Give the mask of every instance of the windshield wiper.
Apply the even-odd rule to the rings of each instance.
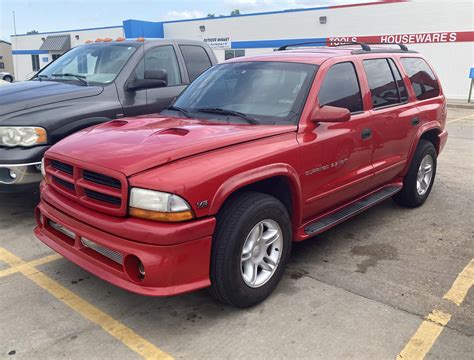
[[[168,107],[167,106],[166,110],[177,111],[183,114],[185,117],[190,118],[189,111],[183,108],[172,105]]]
[[[82,83],[88,86],[89,85],[87,81],[85,80],[86,78],[86,76],[84,76],[76,74],[69,73],[66,73],[62,74],[51,74],[51,76],[60,77],[66,76],[67,77],[73,77],[80,81]]]
[[[254,119],[249,117],[245,114],[240,112],[226,109],[218,108],[200,108],[196,110],[196,111],[204,113],[211,113],[215,114],[224,115],[236,116],[246,121],[250,124],[258,125],[259,123],[258,121]]]

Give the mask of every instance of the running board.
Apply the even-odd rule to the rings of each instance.
[[[305,235],[316,235],[353,216],[375,205],[392,196],[402,189],[402,185],[391,185],[373,193],[341,209],[336,212],[321,218],[311,223],[304,228]]]

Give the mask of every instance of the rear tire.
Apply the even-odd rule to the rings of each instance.
[[[281,202],[275,198],[265,194],[254,192],[244,192],[231,198],[217,216],[217,225],[213,240],[210,274],[211,280],[210,294],[219,301],[238,307],[243,308],[252,306],[264,300],[274,290],[281,279],[290,253],[292,240],[290,219],[287,210]],[[255,278],[251,277],[255,272]]]
[[[431,191],[435,178],[437,166],[437,153],[433,144],[427,140],[421,139],[418,145],[409,168],[408,172],[404,178],[402,190],[393,196],[394,201],[399,205],[413,208],[421,206],[427,199]]]
[[[11,76],[7,75],[5,76],[4,76],[3,80],[11,83],[13,82],[13,78]]]

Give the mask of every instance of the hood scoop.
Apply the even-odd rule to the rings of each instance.
[[[188,129],[178,128],[168,128],[164,129],[154,132],[153,135],[170,135],[183,136],[187,135],[190,131]]]

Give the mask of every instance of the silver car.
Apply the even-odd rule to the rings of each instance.
[[[14,81],[14,75],[10,73],[6,72],[0,72],[0,79],[11,83],[12,82]]]

